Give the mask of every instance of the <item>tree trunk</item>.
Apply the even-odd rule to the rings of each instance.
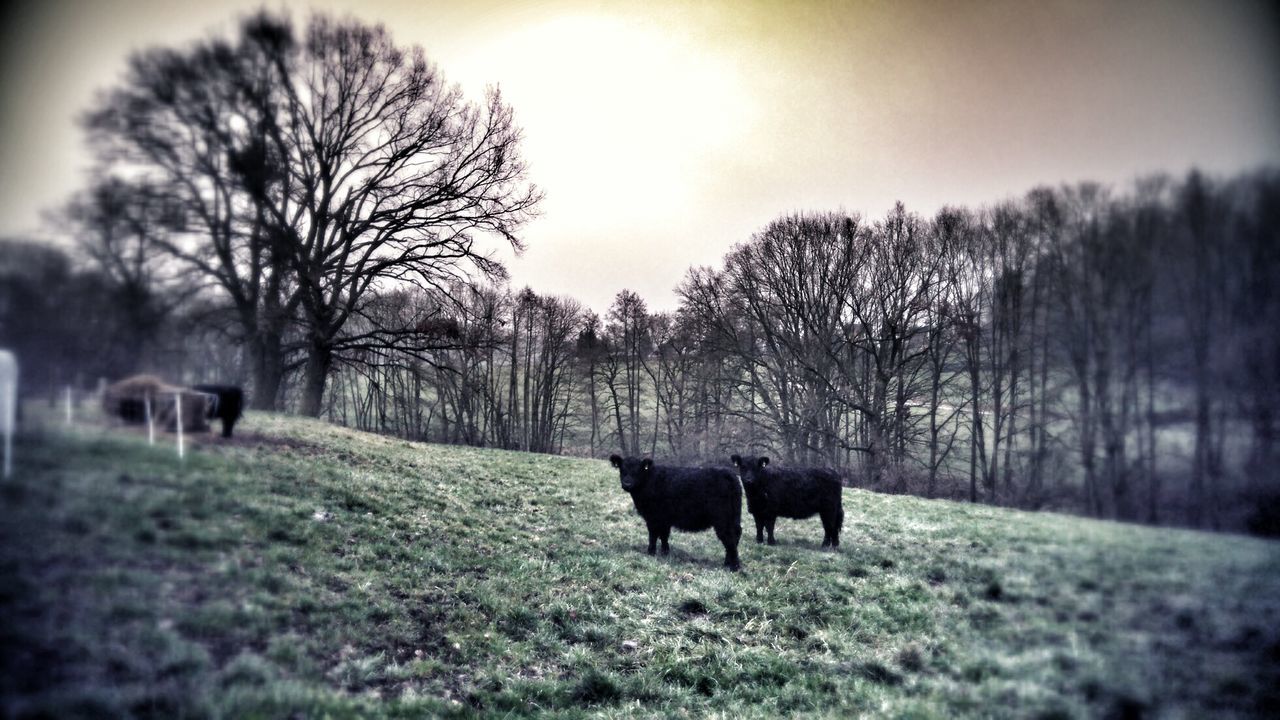
[[[1203,519],[1203,505],[1205,501],[1205,477],[1208,465],[1210,421],[1210,400],[1204,373],[1198,372],[1196,378],[1195,425],[1195,443],[1188,501],[1188,523],[1194,527],[1199,527]]]
[[[319,417],[323,407],[322,403],[327,379],[333,363],[333,356],[332,349],[326,345],[318,343],[313,343],[304,368],[300,414],[311,417]]]
[[[985,430],[980,403],[980,381],[976,364],[970,360],[969,370],[970,380],[971,424],[970,429],[970,502],[976,503],[978,499],[977,478],[979,471],[979,459],[981,459],[982,474],[986,483],[986,467]]]
[[[1153,315],[1148,310],[1148,319],[1145,329],[1145,364],[1147,385],[1146,400],[1147,448],[1146,446],[1147,462],[1146,466],[1148,498],[1147,521],[1152,524],[1159,524],[1159,503],[1161,491],[1161,485],[1157,467],[1156,440],[1155,381],[1155,359],[1152,336]]]
[[[1095,423],[1093,403],[1089,386],[1083,382],[1079,392],[1079,414],[1081,426],[1081,436],[1080,441],[1081,461],[1084,469],[1087,500],[1089,511],[1095,516],[1101,516],[1101,501],[1097,478],[1095,458]]]
[[[870,477],[873,488],[880,489],[884,471],[889,457],[888,439],[885,429],[884,409],[888,400],[889,378],[877,373],[874,382],[872,412],[865,414],[869,432],[869,441]]]
[[[935,363],[931,366],[930,385],[929,426],[929,452],[928,475],[926,490],[926,498],[933,498],[935,494],[938,471],[938,441],[940,430],[938,423],[938,406],[940,401],[941,383],[941,373],[939,364]]]
[[[588,365],[587,371],[589,400],[590,400],[591,421],[589,443],[591,457],[597,457],[597,440],[599,432],[600,418],[598,399],[595,380],[595,363],[592,359]]]
[[[284,364],[278,337],[273,343],[271,338],[254,337],[246,344],[249,357],[251,390],[249,407],[256,410],[273,411],[278,409],[278,399],[284,373]]]
[[[867,417],[868,436],[870,449],[868,453],[869,475],[870,487],[877,490],[881,489],[884,470],[886,466],[886,438],[882,425],[882,417]]]
[[[621,454],[625,456],[628,452],[627,436],[625,432],[622,418],[620,404],[614,382],[612,378],[608,384],[611,396],[621,449]]]
[[[1017,494],[1014,487],[1013,472],[1014,447],[1017,434],[1017,420],[1019,404],[1019,354],[1016,348],[1012,352],[1010,364],[1010,378],[1008,388],[1008,406],[1007,425],[1004,436],[1005,445],[1003,463],[1003,487],[1005,502],[1016,505],[1013,501]]]

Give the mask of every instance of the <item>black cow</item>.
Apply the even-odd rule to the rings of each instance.
[[[839,476],[831,470],[816,468],[774,469],[769,467],[769,457],[744,457],[734,454],[730,459],[740,473],[749,511],[755,519],[757,531],[757,543],[764,543],[767,529],[768,545],[775,545],[774,527],[777,517],[804,519],[819,514],[824,530],[823,547],[839,547],[839,531],[843,523],[842,488]]]
[[[620,471],[621,487],[631,495],[638,513],[644,518],[648,531],[648,554],[655,555],[657,541],[661,539],[662,555],[669,555],[669,536],[672,528],[695,532],[713,528],[725,549],[724,565],[734,572],[740,568],[738,545],[741,534],[741,490],[737,479],[728,468],[697,468],[657,466],[649,459],[612,455],[609,462]]]
[[[207,419],[221,418],[223,431],[221,436],[231,438],[233,428],[238,419],[242,416],[244,405],[244,391],[239,387],[227,385],[204,384],[193,386],[194,390],[212,395],[217,399],[210,405],[207,412]]]

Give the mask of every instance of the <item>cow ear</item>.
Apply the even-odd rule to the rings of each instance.
[[[759,460],[759,466],[762,468],[766,466],[770,463],[770,459],[766,456],[762,456]]]
[[[653,466],[653,461],[648,458],[642,459],[641,468],[642,472],[647,472],[651,470]]]
[[[732,464],[736,467],[740,468],[742,463],[741,462],[741,458],[738,454],[734,454],[730,457]]]
[[[622,464],[622,459],[618,454],[613,454],[610,458],[610,462],[614,468],[620,469]]]

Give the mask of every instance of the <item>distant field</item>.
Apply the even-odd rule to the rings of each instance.
[[[0,714],[19,717],[400,717],[493,715],[635,716],[1138,717],[1259,717],[1280,715],[1280,542],[1147,528],[846,490],[841,552],[821,551],[819,521],[779,521],[777,547],[757,547],[749,515],[744,517],[743,573],[721,570],[722,550],[712,534],[673,534],[670,559],[648,558],[643,527],[607,462],[402,442],[305,420],[255,414],[231,444],[202,436],[184,463],[136,433],[95,429],[33,431],[20,439],[17,473],[0,491]]]

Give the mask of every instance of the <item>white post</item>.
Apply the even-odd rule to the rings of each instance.
[[[72,424],[73,418],[73,412],[72,387],[67,384],[65,394],[65,407],[66,423],[68,426]]]
[[[152,402],[149,392],[145,397],[144,403],[145,415],[148,431],[149,444],[154,445],[155,441],[154,420],[152,410]]]
[[[18,368],[16,358],[12,353],[6,350],[0,350],[0,429],[3,433],[3,477],[7,479],[12,475],[13,454],[12,437],[16,427],[16,418],[18,382]]]
[[[3,477],[7,479],[12,476],[12,437],[14,430],[16,402],[16,383],[10,384],[6,383],[0,390],[4,395],[3,419],[4,423],[4,456]]]
[[[181,391],[175,393],[175,401],[177,428],[177,445],[178,455],[180,459],[184,459],[184,444],[183,427],[181,405]]]

